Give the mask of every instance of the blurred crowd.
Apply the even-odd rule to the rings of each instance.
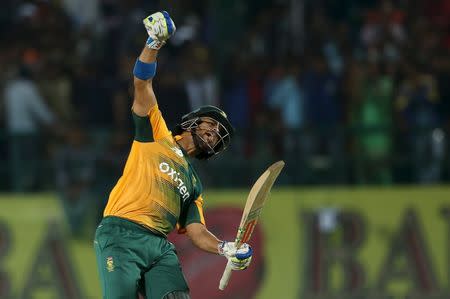
[[[177,25],[177,33],[160,54],[155,88],[161,109],[169,125],[173,127],[182,115],[202,104],[220,105],[229,115],[238,132],[238,138],[228,154],[208,167],[229,167],[230,174],[244,165],[284,158],[289,166],[285,182],[291,184],[349,183],[354,184],[437,183],[450,180],[448,136],[450,125],[450,0],[411,0],[271,1],[207,0],[199,1],[89,0],[2,0],[0,14],[0,182],[2,190],[33,191],[57,187],[71,209],[81,211],[93,192],[104,195],[120,174],[132,137],[130,110],[132,98],[132,67],[147,37],[141,20],[154,10],[164,8],[171,13]],[[222,182],[227,172],[221,169]]]

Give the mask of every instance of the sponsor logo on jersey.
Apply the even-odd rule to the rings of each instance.
[[[180,149],[177,147],[172,147],[171,150],[180,157],[183,157],[183,153],[182,153],[181,149]]]
[[[183,200],[184,201],[189,198],[190,194],[184,182],[180,177],[180,174],[167,163],[162,161],[159,165],[159,170],[163,173],[168,175],[170,179],[174,182]]]

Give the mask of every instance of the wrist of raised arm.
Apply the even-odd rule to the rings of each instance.
[[[135,79],[139,79],[143,81],[147,81],[152,79],[156,74],[157,65],[156,61],[150,63],[146,62],[144,62],[140,59],[136,59],[135,65],[133,69],[133,74],[135,78]]]

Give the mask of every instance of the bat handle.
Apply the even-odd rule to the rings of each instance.
[[[229,260],[224,270],[222,277],[220,281],[219,288],[220,290],[224,290],[225,288],[228,284],[232,272],[231,261]]]

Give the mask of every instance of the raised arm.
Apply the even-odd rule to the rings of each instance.
[[[134,99],[132,108],[135,114],[142,117],[147,115],[151,108],[157,104],[156,97],[153,90],[152,81],[153,77],[146,79],[141,74],[137,74],[136,68],[140,66],[136,66],[134,71]],[[158,50],[154,49],[151,49],[146,46],[142,51],[138,59],[137,65],[139,63],[141,68],[150,68],[154,65],[156,71],[156,61]]]
[[[152,80],[156,73],[156,60],[158,51],[175,32],[176,28],[174,23],[167,12],[161,11],[153,14],[143,20],[146,29],[149,36],[145,47],[137,60],[133,71],[134,77],[134,93],[133,110],[135,114],[142,117],[147,116],[151,108],[157,104],[156,98],[152,86]]]

